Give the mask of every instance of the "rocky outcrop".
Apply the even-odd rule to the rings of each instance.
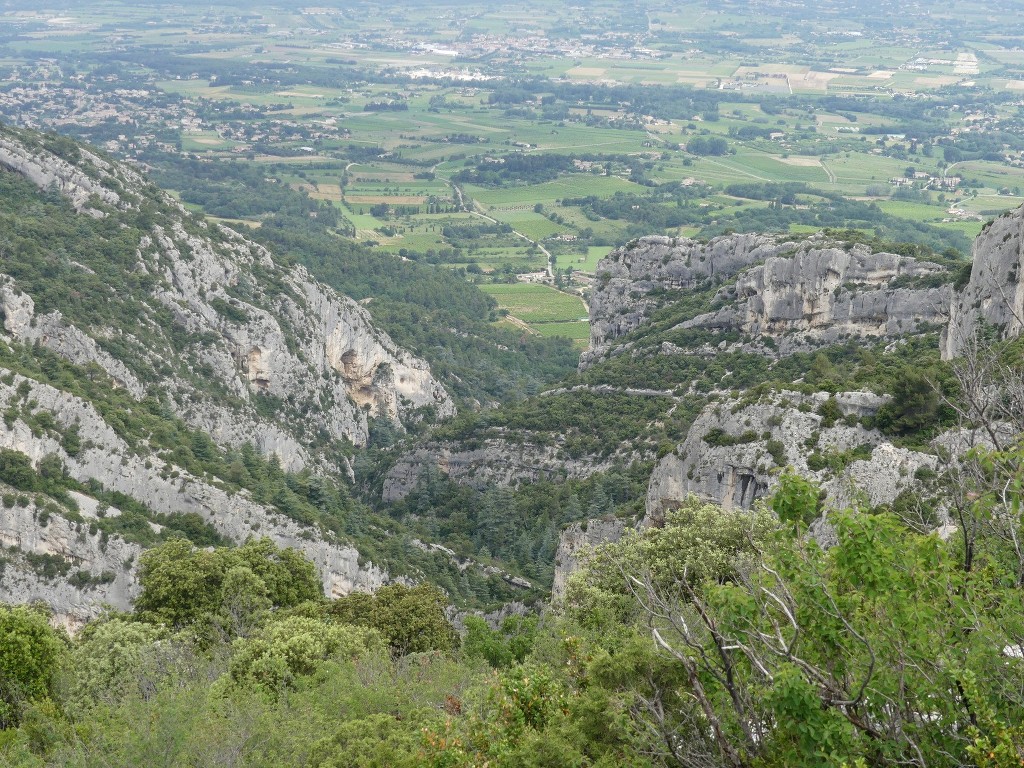
[[[66,452],[57,434],[39,434],[20,416],[0,424],[0,447],[26,454],[35,464],[48,455],[60,458],[69,476],[82,482],[99,482],[106,490],[119,492],[140,501],[156,513],[198,513],[222,535],[239,544],[251,538],[270,537],[278,546],[299,549],[316,565],[322,576],[326,595],[335,596],[374,589],[387,581],[387,573],[369,563],[361,567],[358,552],[352,547],[330,539],[252,500],[245,491],[232,493],[155,455],[127,445],[89,402],[47,385],[0,370],[0,411],[24,413],[26,407],[52,415],[57,433],[76,426],[82,447],[74,456]],[[89,539],[66,538],[66,555],[84,560],[92,558]],[[0,511],[0,529],[23,530],[7,509]],[[131,598],[131,577],[120,594],[122,602]],[[123,557],[113,570],[118,574],[125,569]]]
[[[972,250],[973,265],[967,285],[952,299],[949,323],[942,339],[942,353],[945,360],[962,355],[977,337],[985,333],[986,328],[994,329],[1000,338],[1012,338],[1020,334],[1024,326],[1024,217],[1024,206],[1010,213],[1002,215],[985,228],[975,241]]]
[[[760,260],[793,248],[792,243],[781,243],[776,238],[760,235],[733,235],[716,238],[705,244],[690,239],[655,236],[641,238],[613,252],[599,262],[596,269],[597,281],[589,303],[591,330],[590,346],[580,362],[583,368],[597,360],[615,344],[615,340],[645,323],[652,311],[663,304],[665,292],[692,289],[709,281],[719,281],[731,277]]]
[[[107,217],[103,226],[122,234],[111,255],[84,249],[61,267],[62,285],[73,285],[76,269],[82,272],[84,302],[60,304],[60,291],[43,291],[38,280],[0,274],[1,347],[26,357],[19,371],[43,370],[39,377],[55,386],[0,368],[0,447],[25,454],[35,465],[56,459],[82,487],[121,493],[157,514],[195,513],[232,542],[267,536],[279,546],[299,549],[319,568],[327,596],[380,587],[390,576],[329,532],[296,521],[220,479],[187,471],[169,450],[156,450],[152,435],[180,419],[226,448],[249,442],[293,471],[307,466],[328,475],[353,476],[346,451],[367,441],[369,418],[390,419],[397,426],[454,415],[454,403],[425,363],[394,343],[359,304],[316,282],[302,267],[279,265],[267,250],[236,233],[192,215],[129,168],[103,158],[67,139],[0,128],[0,173],[16,172],[48,195],[61,194],[84,216]],[[44,514],[31,503],[0,508],[4,600],[46,600],[65,621],[89,619],[103,603],[128,609],[137,589],[134,570],[141,548],[102,530],[96,499],[83,494],[77,505]],[[117,257],[129,276],[115,289],[96,279]],[[68,564],[63,576],[37,572],[44,555]],[[46,348],[80,368],[63,369],[40,349]],[[92,234],[98,225],[83,218],[83,227]]]
[[[69,143],[64,146],[74,147],[76,163],[72,163],[48,150],[39,140],[38,135],[20,132],[13,129],[5,129],[0,135],[0,165],[20,174],[40,188],[46,190],[54,190],[69,199],[76,210],[98,217],[106,215],[98,206],[107,205],[119,208],[128,208],[131,202],[114,190],[113,186],[121,187],[124,180],[138,182],[142,179],[132,171],[120,167],[79,146]]]
[[[764,264],[750,268],[734,284],[719,291],[716,299],[729,305],[717,311],[704,314],[684,323],[683,327],[736,330],[755,338],[771,336],[782,353],[811,344],[828,345],[847,338],[896,337],[915,332],[922,326],[946,325],[952,286],[914,289],[890,287],[897,281],[911,282],[944,274],[947,270],[939,265],[889,253],[877,253],[860,244],[849,249],[816,247],[804,243],[796,253],[788,257],[769,257]]]
[[[770,337],[781,353],[855,337],[895,337],[916,331],[921,325],[945,325],[952,290],[949,286],[923,287],[946,279],[944,266],[894,254],[874,252],[865,245],[839,245],[819,234],[798,242],[787,238],[752,235],[735,235],[716,238],[705,244],[685,239],[643,238],[609,255],[598,264],[596,286],[591,299],[591,341],[580,362],[583,369],[607,355],[617,354],[618,339],[648,322],[653,311],[685,298],[685,291],[722,285],[712,300],[719,308],[680,321],[678,328],[704,328],[719,331],[737,331],[754,338]]]
[[[437,472],[458,483],[482,489],[488,485],[511,486],[543,479],[566,478],[583,478],[612,467],[612,458],[589,457],[567,458],[561,454],[561,445],[545,446],[515,442],[502,438],[491,438],[480,441],[480,446],[468,447],[445,443],[428,443],[401,456],[385,475],[381,496],[386,503],[396,501],[408,495],[426,473]]]
[[[555,558],[555,570],[552,591],[552,598],[557,600],[564,596],[569,576],[578,568],[579,555],[585,550],[604,543],[613,543],[619,541],[627,529],[627,522],[617,518],[605,519],[601,518],[587,521],[583,523],[572,523],[561,534]]]
[[[116,536],[106,536],[89,522],[88,515],[80,513],[76,521],[51,511],[56,505],[48,501],[41,508],[34,498],[24,497],[25,506],[17,502],[18,495],[14,490],[0,486],[0,494],[15,502],[0,509],[0,542],[7,550],[2,557],[4,561],[0,583],[5,602],[20,603],[45,602],[50,606],[56,620],[71,629],[100,614],[105,604],[120,610],[128,610],[139,591],[136,568],[141,548]],[[30,559],[32,555],[54,558],[65,564],[66,573],[47,574],[43,563]]]
[[[707,406],[693,424],[684,442],[658,463],[650,478],[645,508],[648,521],[656,521],[691,494],[724,507],[748,509],[757,500],[770,494],[781,469],[790,465],[802,475],[817,479],[826,493],[829,505],[840,509],[864,498],[871,506],[892,502],[903,489],[911,485],[920,467],[935,468],[936,457],[892,446],[879,431],[863,427],[858,419],[873,415],[886,400],[870,393],[839,393],[834,400],[846,417],[827,426],[819,412],[830,396],[826,392],[809,395],[783,391],[747,404],[731,399]]]
[[[20,292],[12,279],[0,274],[0,310],[7,335],[27,343],[39,343],[73,363],[80,365],[97,364],[110,376],[115,385],[125,388],[134,398],[141,399],[145,393],[144,387],[134,374],[120,361],[100,348],[94,339],[72,325],[65,323],[60,312],[56,311],[37,316],[34,311],[34,301],[29,295]]]
[[[134,269],[146,289],[131,297],[130,318],[118,327],[78,327],[56,311],[37,315],[33,298],[11,279],[0,274],[0,306],[7,335],[25,343],[39,343],[78,365],[97,364],[138,400],[148,392],[167,396],[177,415],[225,446],[250,442],[277,456],[289,470],[317,464],[319,449],[366,444],[369,418],[388,418],[398,423],[425,418],[439,420],[455,414],[454,403],[424,361],[409,354],[373,324],[364,307],[313,280],[303,268],[279,266],[267,250],[230,230],[199,220],[128,168],[105,160],[78,145],[59,139],[60,151],[77,155],[74,164],[48,150],[47,137],[6,129],[0,131],[0,163],[42,188],[64,194],[78,210],[113,215],[137,207],[142,194],[161,202],[149,228],[140,231]],[[148,218],[133,212],[123,227],[137,227]]]
[[[198,237],[178,227],[171,231],[158,229],[140,244],[140,264],[165,278],[157,297],[191,333],[209,339],[197,354],[229,392],[248,401],[259,394],[291,403],[289,420],[296,440],[324,433],[330,438],[364,445],[367,437],[367,417],[374,416],[400,420],[414,417],[417,409],[430,408],[435,419],[454,415],[454,404],[441,384],[434,379],[427,364],[396,345],[384,332],[374,327],[366,310],[355,302],[312,280],[302,267],[278,271],[268,251],[226,230],[227,242],[217,249],[210,239]],[[224,421],[224,414],[217,414],[215,404],[205,403],[203,420],[194,418],[199,409],[182,413],[193,424],[216,434],[215,423]],[[283,289],[275,295],[268,294],[251,276],[253,270],[276,270]],[[245,417],[262,428],[242,430],[246,434],[262,430],[263,420],[249,412]],[[240,415],[232,410],[227,416],[237,424]],[[281,456],[286,463],[294,456]]]

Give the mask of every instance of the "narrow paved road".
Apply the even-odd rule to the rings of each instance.
[[[836,184],[837,178],[833,172],[829,168],[825,163],[824,159],[819,159],[819,163],[827,175],[829,180],[829,184]]]
[[[469,209],[466,205],[464,199],[463,194],[458,184],[449,179],[447,181],[454,191],[458,199],[458,205],[461,210],[496,224],[501,224],[505,223],[493,218],[478,210],[480,204],[476,201],[473,201],[473,208]],[[514,229],[513,228],[512,233],[530,243],[539,249],[545,256],[545,271],[548,277],[553,279],[554,277],[552,266],[552,255],[541,243]]]

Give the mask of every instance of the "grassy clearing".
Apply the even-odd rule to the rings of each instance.
[[[925,222],[931,222],[940,221],[947,216],[946,205],[931,205],[922,203],[888,200],[884,200],[877,203],[880,208],[885,212],[898,217],[914,221]]]
[[[596,269],[597,264],[601,258],[605,256],[614,249],[610,246],[592,246],[587,248],[587,254],[561,254],[556,256],[556,264],[559,269],[564,269],[571,267],[576,271],[580,271],[593,274]]]
[[[588,345],[590,335],[589,322],[582,321],[563,323],[547,323],[532,325],[542,336],[558,336],[570,338],[577,347],[584,348]]]
[[[508,310],[509,314],[531,324],[576,322],[587,316],[584,303],[579,297],[564,293],[547,286],[523,283],[513,284],[485,284],[480,286],[481,290],[495,298],[500,308]]]
[[[595,195],[601,197],[610,196],[619,191],[626,192],[643,193],[645,188],[621,178],[613,176],[598,176],[586,174],[567,175],[551,182],[528,186],[493,189],[466,184],[464,188],[465,193],[482,204],[500,207],[506,205],[544,203],[565,198],[574,198]]]

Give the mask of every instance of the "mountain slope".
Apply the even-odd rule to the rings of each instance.
[[[372,587],[386,580],[387,572],[365,562],[345,539],[353,505],[315,477],[351,474],[352,447],[366,444],[369,418],[391,421],[395,427],[454,415],[454,404],[427,364],[401,348],[373,324],[362,306],[311,279],[302,267],[281,267],[264,247],[192,215],[134,171],[64,138],[0,128],[0,302],[4,333],[0,341],[0,479],[13,502],[0,511],[0,539],[8,545],[5,583],[12,598],[43,598],[69,620],[94,614],[101,600],[125,608],[134,594],[134,567],[139,549],[177,529],[197,541],[235,541],[266,535],[280,545],[299,547],[320,567],[328,595]],[[294,481],[281,470],[314,470]]]

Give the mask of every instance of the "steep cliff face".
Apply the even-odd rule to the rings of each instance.
[[[627,522],[619,519],[596,519],[580,523],[572,523],[561,534],[555,558],[555,571],[552,592],[553,599],[557,600],[564,596],[569,576],[578,568],[580,555],[589,548],[606,543],[613,543],[620,540],[627,529]]]
[[[8,417],[0,426],[0,447],[26,454],[36,466],[44,457],[58,457],[69,476],[84,483],[95,482],[108,491],[117,492],[141,502],[158,514],[197,513],[227,539],[237,543],[267,535],[279,546],[299,549],[316,564],[323,578],[325,593],[334,596],[375,588],[386,582],[387,574],[371,564],[360,566],[358,552],[352,547],[330,539],[252,500],[245,491],[232,493],[209,480],[194,475],[162,457],[144,450],[144,446],[130,447],[89,402],[48,385],[0,371],[0,407]],[[110,536],[116,546],[101,558],[95,554],[96,536],[66,535],[58,515],[53,529],[42,533],[15,508],[0,510],[0,537],[25,551],[56,552],[72,562],[99,563],[117,576],[110,595],[112,604],[126,608],[134,594],[138,547]],[[83,447],[73,455],[67,452],[59,436],[74,427]],[[39,413],[49,414],[53,427],[42,434],[25,420]],[[29,587],[38,595],[54,594],[51,604],[62,605],[60,596],[65,584],[55,589],[39,583]],[[78,505],[86,514],[98,504],[87,496],[81,496]],[[70,603],[74,608],[99,602],[90,598]]]
[[[721,285],[711,301],[717,308],[679,320],[678,327],[740,332],[754,338],[770,338],[783,354],[812,345],[829,344],[848,337],[894,337],[913,332],[921,325],[946,323],[952,288],[941,284],[947,271],[943,266],[889,253],[875,252],[863,245],[838,245],[821,234],[799,241],[773,236],[733,235],[714,239],[705,244],[685,239],[643,238],[607,256],[597,267],[598,280],[591,302],[591,344],[580,360],[584,369],[615,350],[619,339],[649,322],[654,311],[687,298],[687,292]]]
[[[942,340],[942,354],[945,359],[957,357],[967,349],[973,340],[987,328],[995,329],[1000,338],[1012,338],[1020,334],[1024,326],[1024,270],[1021,265],[1024,258],[1024,206],[997,219],[980,234],[972,248],[972,267],[968,284],[952,299],[949,324]]]
[[[611,467],[614,459],[588,456],[571,459],[561,454],[560,446],[542,446],[496,438],[483,440],[483,445],[471,447],[436,442],[428,443],[401,456],[385,475],[381,496],[385,502],[397,501],[408,495],[415,487],[424,473],[439,472],[455,482],[473,487],[483,488],[490,484],[513,486],[543,479],[566,478],[583,478]]]
[[[847,250],[833,247],[819,248],[806,243],[791,257],[770,257],[761,265],[751,268],[732,285],[722,289],[715,298],[729,304],[726,308],[696,317],[683,326],[740,331],[753,337],[769,336],[775,339],[782,353],[811,344],[828,344],[852,337],[898,337],[915,331],[922,325],[946,324],[952,290],[950,285],[921,289],[889,287],[898,281],[911,283],[946,273],[946,269],[938,265],[888,253],[876,253],[861,244]]]
[[[312,280],[303,268],[278,266],[269,252],[232,231],[195,218],[132,171],[80,148],[77,166],[51,153],[29,134],[0,132],[0,165],[12,169],[45,190],[56,189],[80,209],[115,216],[123,210],[137,214],[130,221],[139,231],[134,270],[149,289],[134,297],[137,314],[118,327],[76,327],[56,311],[36,315],[32,296],[7,276],[0,293],[6,331],[21,341],[40,343],[76,363],[95,362],[137,398],[148,390],[171,393],[179,416],[226,444],[253,443],[268,453],[276,453],[287,468],[298,468],[309,463],[311,446],[328,441],[345,441],[358,445],[366,442],[368,416],[400,420],[418,418],[425,408],[433,419],[453,415],[454,403],[423,361],[400,348],[382,331],[374,327],[367,312],[355,302]],[[271,419],[263,415],[255,400],[262,397],[280,411]],[[116,339],[121,359],[101,348],[103,339]],[[137,216],[148,205],[157,215]]]
[[[76,145],[64,143],[74,153],[75,165],[51,151],[44,146],[29,144],[21,140],[26,134],[11,131],[0,137],[0,167],[6,167],[22,175],[41,189],[52,189],[69,199],[77,211],[101,218],[105,213],[96,206],[104,204],[124,209],[131,204],[111,187],[126,181],[139,183],[142,178],[133,172],[102,159],[96,154]]]
[[[70,629],[99,614],[105,604],[120,610],[128,610],[139,591],[136,568],[142,548],[115,536],[109,537],[90,524],[96,517],[96,504],[89,504],[88,497],[78,496],[79,511],[73,520],[53,511],[56,505],[49,503],[38,504],[35,498],[24,497],[19,501],[14,489],[2,488],[3,496],[15,502],[0,512],[0,543],[8,549],[0,558],[4,561],[0,581],[5,602],[20,603],[45,602],[50,606],[56,619]],[[116,515],[118,510],[106,509],[103,514]]]
[[[352,475],[345,452],[367,441],[369,418],[389,419],[396,425],[454,415],[454,403],[423,361],[396,345],[359,304],[314,281],[303,268],[278,264],[267,250],[232,231],[194,217],[132,170],[65,139],[0,128],[0,160],[5,208],[13,217],[33,215],[24,205],[51,206],[73,230],[77,224],[96,247],[73,249],[75,232],[49,227],[43,240],[19,243],[0,265],[0,356],[0,448],[26,455],[38,473],[45,462],[59,462],[68,478],[80,482],[77,502],[65,505],[39,494],[5,493],[0,516],[4,600],[44,600],[69,624],[94,616],[102,603],[128,609],[138,590],[135,570],[144,536],[122,538],[99,515],[118,515],[90,494],[119,494],[146,509],[153,531],[160,515],[194,514],[228,540],[238,543],[262,535],[304,552],[319,568],[327,595],[374,589],[389,577],[334,534],[285,516],[281,509],[200,468],[203,462],[179,458],[153,433],[178,429],[179,419],[225,448],[250,443],[266,455],[276,455],[286,471],[309,467],[326,475]],[[59,376],[59,357],[77,366],[75,374]],[[60,282],[38,266],[52,261]]]
[[[781,391],[749,404],[735,398],[708,405],[692,426],[685,441],[656,465],[650,480],[645,508],[648,520],[657,520],[691,494],[728,508],[749,509],[755,501],[770,494],[781,469],[789,465],[805,476],[817,479],[826,493],[829,505],[838,509],[852,504],[859,498],[866,498],[871,505],[890,503],[912,483],[920,467],[935,468],[936,457],[895,447],[877,430],[865,428],[859,420],[874,415],[887,399],[867,392],[838,393],[833,398],[844,418],[828,424],[820,412],[830,396],[827,392],[810,395]]]
[[[301,266],[287,271],[277,268],[268,252],[227,230],[225,245],[218,250],[212,242],[177,227],[170,231],[156,229],[154,236],[140,242],[140,264],[165,278],[156,297],[190,333],[207,339],[197,354],[230,393],[250,402],[254,396],[269,396],[288,403],[293,439],[299,444],[320,434],[359,445],[366,442],[368,415],[399,420],[412,417],[417,409],[431,407],[437,419],[455,414],[451,399],[423,361],[400,349],[386,334],[373,326],[365,308],[312,280]],[[209,406],[202,417],[188,409],[183,415],[201,428],[211,431]],[[265,288],[266,278],[253,278],[257,271],[269,271],[278,280],[279,292],[272,296]],[[249,412],[252,427],[242,434],[247,441],[269,421]],[[229,416],[237,425],[240,415],[233,411]]]
[[[645,237],[616,250],[600,261],[596,269],[598,281],[590,301],[591,338],[589,347],[581,360],[581,366],[589,365],[614,346],[616,340],[645,323],[653,310],[662,305],[664,292],[691,289],[710,280],[719,281],[731,277],[760,260],[792,249],[792,244],[778,242],[775,238],[759,235],[735,235],[712,239],[707,245],[685,238]]]

